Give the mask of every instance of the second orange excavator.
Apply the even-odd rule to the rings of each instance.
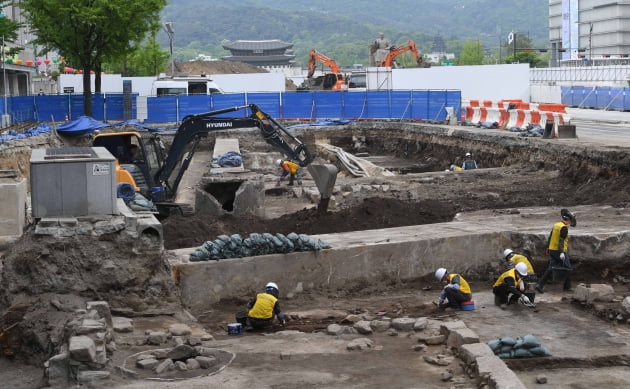
[[[398,67],[394,59],[404,52],[410,51],[413,56],[415,60],[417,65],[423,67],[425,66],[420,53],[416,46],[414,41],[410,40],[407,45],[403,46],[392,46],[389,53],[386,57],[378,66],[385,67]]]
[[[307,89],[315,89],[339,91],[340,90],[347,90],[347,83],[339,65],[333,60],[327,56],[312,49],[309,54],[309,59],[307,79],[305,82],[308,84]],[[330,72],[316,78],[313,78],[318,61],[330,68]]]

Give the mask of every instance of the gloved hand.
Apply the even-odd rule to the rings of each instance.
[[[286,320],[281,320],[280,323],[281,326],[284,326],[286,322]]]
[[[529,298],[524,294],[522,294],[519,299],[519,302],[524,305],[532,304]]]
[[[562,261],[564,262],[566,257],[565,254],[566,253],[561,253],[559,257],[561,261]]]

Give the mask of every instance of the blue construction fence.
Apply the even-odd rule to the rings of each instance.
[[[461,105],[461,90],[389,90],[382,91],[345,92],[327,91],[246,93],[237,93],[205,95],[147,97],[147,111],[145,123],[168,123],[181,121],[185,116],[248,104],[255,104],[276,119],[284,120],[293,119],[318,120],[333,119],[351,120],[378,119],[442,121],[447,119],[447,108],[451,106],[456,117],[460,117]],[[84,115],[83,104],[83,95],[67,95],[26,96],[8,97],[1,108],[3,114],[8,112],[11,117],[11,123],[18,123],[30,121],[62,121],[66,119],[73,120]],[[92,94],[92,118],[102,121],[124,121],[124,94]],[[137,103],[137,96],[133,94],[131,119],[137,119],[138,108]],[[225,116],[246,115],[246,111]]]
[[[591,87],[574,86],[570,87],[561,87],[561,103],[571,107],[603,109],[625,111],[630,111],[630,88],[622,87],[606,87],[602,86],[596,87]]]

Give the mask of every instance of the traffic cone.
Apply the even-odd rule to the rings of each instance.
[[[68,122],[69,120],[68,114],[66,114],[65,117],[65,122]]]

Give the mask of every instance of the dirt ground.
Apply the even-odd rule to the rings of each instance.
[[[247,234],[255,232],[318,234],[445,222],[460,212],[494,209],[499,210],[542,205],[565,207],[602,203],[624,208],[630,199],[629,159],[624,151],[594,150],[558,153],[558,145],[507,143],[482,141],[480,137],[443,141],[379,132],[378,136],[346,127],[324,135],[332,143],[351,153],[363,154],[380,165],[398,173],[395,177],[352,178],[344,174],[339,175],[333,206],[324,214],[316,212],[316,204],[303,195],[301,187],[275,189],[274,184],[278,173],[273,166],[245,166],[266,176],[266,217],[169,217],[163,221],[165,249],[195,247],[222,234]],[[116,376],[104,386],[122,388],[280,387],[383,388],[471,388],[477,386],[456,361],[445,367],[424,363],[423,356],[446,352],[442,346],[432,346],[423,352],[413,350],[419,339],[411,334],[377,334],[370,337],[379,346],[367,352],[351,353],[344,349],[349,340],[321,335],[322,329],[331,322],[340,322],[346,314],[359,313],[373,316],[385,311],[389,317],[434,316],[437,322],[469,314],[457,313],[455,317],[439,318],[430,303],[436,296],[437,286],[428,274],[410,285],[388,284],[377,281],[354,291],[329,290],[321,294],[306,293],[282,301],[283,309],[293,317],[282,331],[263,336],[252,334],[232,338],[225,333],[226,326],[251,295],[235,301],[224,301],[198,314],[196,327],[215,336],[215,346],[239,355],[230,366],[219,374],[177,382],[128,381]],[[114,314],[133,317],[139,330],[129,336],[143,336],[141,329],[163,329],[166,324],[182,317],[177,302],[177,291],[170,281],[168,265],[162,257],[135,254],[127,240],[106,234],[95,241],[86,237],[57,240],[35,236],[30,228],[22,239],[2,251],[0,305],[2,311],[20,304],[28,305],[21,328],[23,344],[13,361],[0,357],[0,380],[17,389],[38,388],[41,383],[41,363],[56,352],[64,335],[63,325],[84,302],[99,299],[109,301]],[[565,301],[561,297],[548,292],[537,316],[527,311],[528,319],[544,326],[543,314],[561,313],[580,321],[580,336],[594,337],[588,330],[600,325],[610,332],[609,323]],[[510,314],[492,310],[487,280],[471,279],[474,290],[486,291],[477,298],[486,302],[470,315],[481,321],[514,320]],[[480,170],[461,173],[444,173],[444,169],[473,147]],[[588,282],[604,282],[603,270],[585,266],[576,268],[573,279]],[[550,371],[548,377],[562,377],[564,384],[542,388],[594,387],[598,381],[575,383],[561,370],[557,373]],[[132,338],[121,338],[116,361],[138,350]],[[249,135],[242,136],[241,145],[245,161],[260,159],[248,158],[248,153],[261,152]],[[629,381],[610,368],[611,387],[624,387]],[[455,377],[442,382],[442,373],[450,370]],[[314,183],[307,175],[303,187],[313,189]],[[531,383],[532,377],[523,366],[521,375]],[[624,285],[617,293],[629,293]],[[627,266],[620,273],[630,276]],[[323,318],[316,310],[327,310]],[[257,376],[266,371],[264,380]]]

